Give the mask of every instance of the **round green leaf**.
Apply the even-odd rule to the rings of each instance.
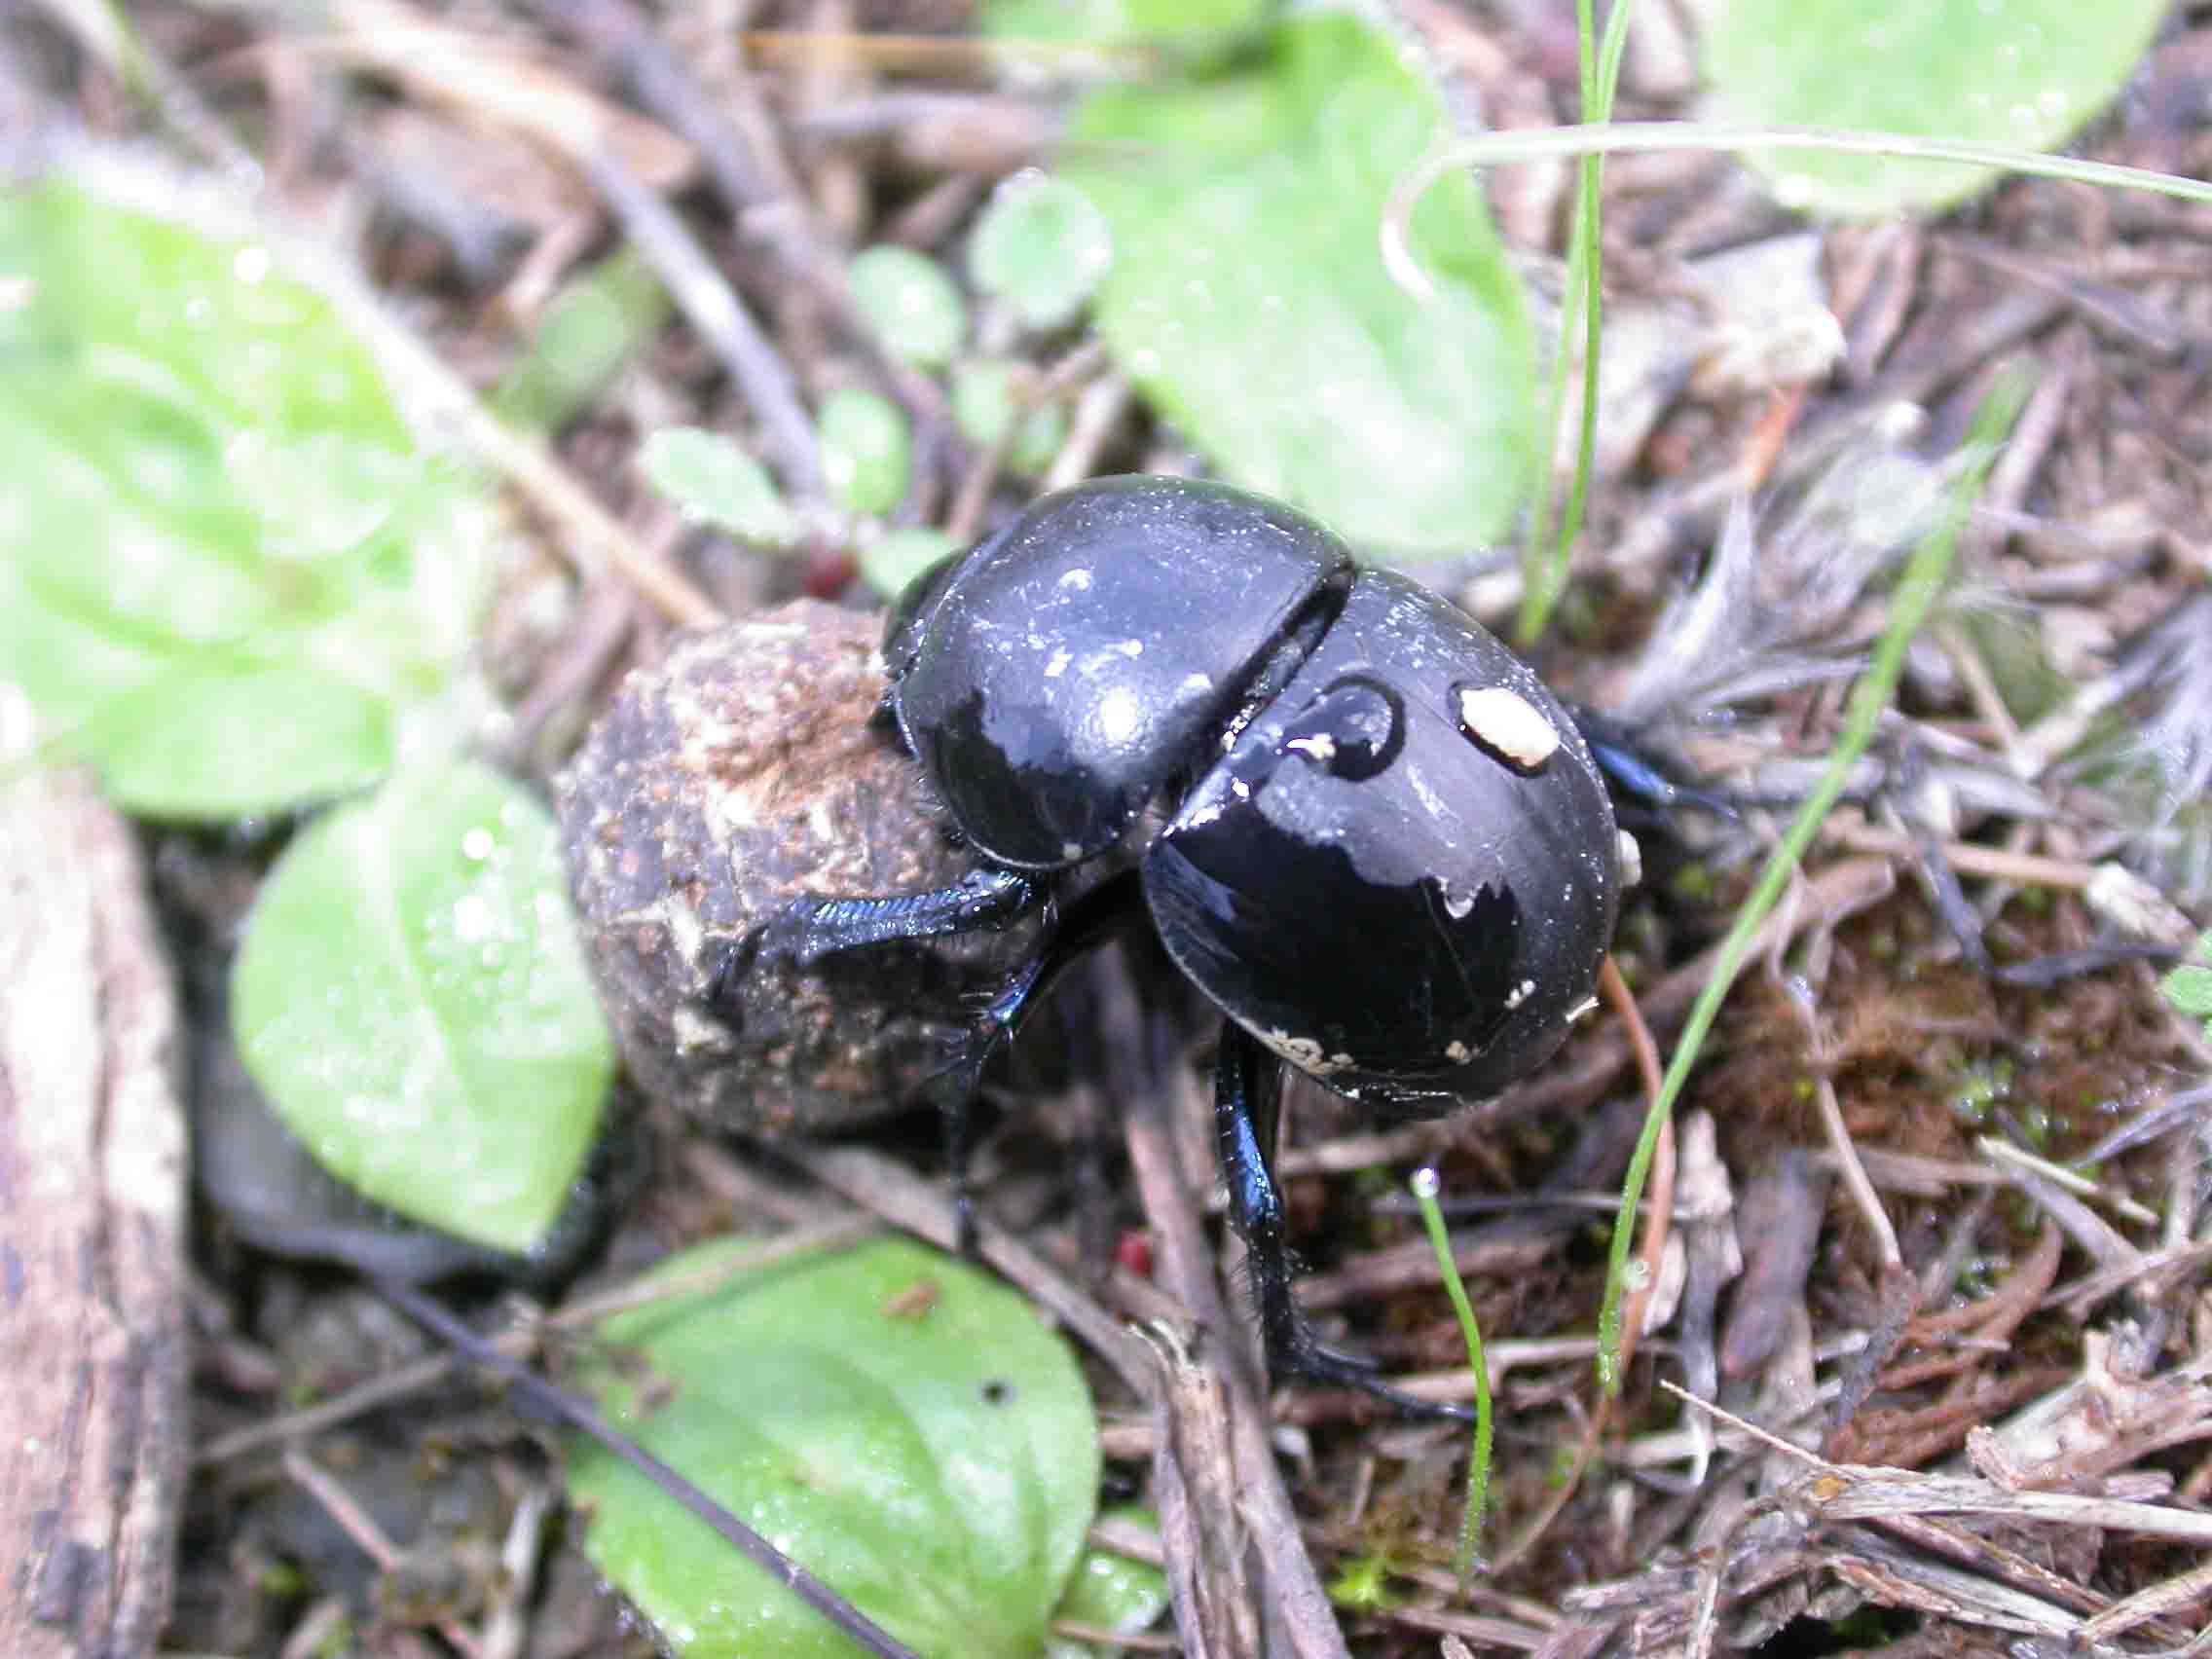
[[[938,263],[910,249],[884,243],[865,250],[852,261],[849,277],[856,300],[885,349],[900,359],[933,369],[949,361],[959,348],[966,329],[965,308],[956,287]]]
[[[1461,548],[1498,536],[1525,499],[1534,465],[1532,349],[1519,286],[1469,179],[1450,178],[1425,197],[1412,223],[1412,244],[1438,291],[1424,302],[1401,292],[1382,266],[1377,231],[1392,182],[1425,151],[1439,124],[1436,96],[1399,62],[1388,40],[1352,17],[1324,11],[1283,22],[1249,65],[1194,86],[1133,86],[1096,92],[1075,119],[1064,174],[1084,187],[1110,224],[1116,258],[1096,303],[1098,326],[1120,364],[1232,481],[1293,500],[1355,540],[1412,556]]]
[[[525,350],[505,373],[490,401],[501,418],[513,424],[540,430],[558,429],[590,404],[661,328],[671,310],[670,298],[654,273],[633,246],[625,245],[569,282],[545,309]]]
[[[1065,439],[1066,419],[1056,404],[1019,411],[1014,389],[1021,367],[1006,359],[973,359],[957,365],[952,376],[952,398],[955,421],[964,434],[979,448],[988,449],[999,443],[1019,415],[1020,424],[1005,457],[1009,469],[1019,476],[1033,476],[1049,466]]]
[[[556,833],[546,813],[515,785],[478,763],[462,762],[402,771],[370,799],[337,809],[311,826],[284,854],[260,893],[234,972],[232,1017],[240,1057],[289,1127],[329,1171],[405,1216],[510,1253],[530,1249],[556,1218],[590,1151],[613,1069],[612,1042],[583,964]]]
[[[111,794],[129,808],[163,817],[213,819],[302,803],[374,779],[389,768],[401,716],[444,686],[468,644],[480,599],[491,514],[473,483],[415,449],[371,359],[321,296],[278,274],[267,247],[219,240],[56,187],[0,199],[0,271],[21,293],[0,309],[0,674],[23,686],[45,724],[100,768]]]
[[[2172,971],[2162,982],[2162,989],[2175,1008],[2185,1015],[2212,1021],[2212,968],[2183,966]]]
[[[1808,125],[1987,141],[2041,151],[2059,145],[2106,106],[2121,88],[2169,6],[2165,0],[1725,0],[1706,28],[1705,60],[1714,119],[1733,123]],[[1983,189],[1996,175],[1976,166],[1793,150],[1747,157],[1785,205],[1834,215],[1871,215],[1940,208]]]
[[[921,1654],[965,1659],[1028,1659],[1039,1652],[1094,1512],[1099,1457],[1090,1401],[1071,1352],[1022,1299],[978,1270],[904,1239],[882,1239],[852,1250],[787,1262],[715,1289],[655,1304],[608,1321],[601,1335],[634,1352],[580,1377],[619,1425]],[[571,1441],[570,1494],[591,1516],[584,1545],[593,1562],[650,1617],[667,1646],[689,1659],[848,1659],[850,1642],[643,1477],[593,1444]],[[727,1238],[683,1253],[653,1276],[693,1273],[745,1246]]]
[[[1169,1588],[1165,1572],[1157,1566],[1095,1547],[1087,1551],[1054,1616],[1059,1621],[1125,1636],[1145,1631],[1168,1605]],[[1143,1527],[1157,1536],[1160,1528],[1156,1514],[1140,1506],[1128,1505],[1101,1513],[1099,1523],[1115,1521]],[[1087,1659],[1100,1650],[1092,1644],[1056,1638],[1048,1649],[1047,1659]]]
[[[906,420],[897,406],[874,392],[850,387],[830,394],[825,401],[818,420],[824,473],[833,495],[851,511],[867,517],[889,513],[904,497],[910,473],[910,439]]]
[[[798,538],[799,525],[763,466],[728,438],[698,427],[664,428],[648,435],[640,451],[640,465],[654,488],[688,516],[714,524],[742,540],[771,547],[787,546]]]
[[[1024,326],[1040,331],[1057,328],[1072,320],[1104,278],[1113,259],[1113,240],[1105,218],[1078,186],[1027,169],[1002,182],[976,225],[970,243],[970,271],[977,287],[1005,301]]]
[[[923,571],[956,550],[957,544],[943,532],[924,527],[889,531],[861,546],[858,563],[863,576],[874,590],[888,599],[898,597]]]

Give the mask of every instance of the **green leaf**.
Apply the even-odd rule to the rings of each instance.
[[[2177,1010],[2187,1016],[2212,1021],[2212,968],[2183,966],[2172,971],[2161,983],[2164,994]]]
[[[859,565],[862,575],[874,590],[888,599],[895,599],[923,571],[956,550],[957,543],[941,531],[921,527],[889,531],[865,543],[859,551]]]
[[[1166,1575],[1160,1567],[1107,1550],[1094,1548],[1087,1550],[1054,1615],[1056,1620],[1126,1636],[1145,1631],[1168,1605],[1169,1590]],[[1116,1522],[1142,1527],[1158,1536],[1158,1516],[1141,1506],[1125,1505],[1100,1514],[1099,1523]],[[1081,1659],[1101,1651],[1097,1645],[1055,1638],[1047,1647],[1047,1659]]]
[[[296,805],[369,783],[389,768],[403,717],[442,689],[468,645],[480,601],[492,515],[474,481],[418,452],[371,358],[321,296],[276,273],[267,247],[222,241],[59,188],[0,198],[0,281],[19,288],[18,302],[0,306],[0,664],[68,749],[99,765],[110,793],[128,808],[166,818],[218,819]]]
[[[1113,240],[1104,216],[1078,186],[1032,169],[1012,175],[998,187],[971,235],[969,262],[971,276],[979,290],[1004,300],[1025,328],[1042,331],[1058,328],[1073,320],[1105,276],[1113,261]]]
[[[977,447],[987,449],[999,443],[1017,417],[1016,381],[1026,370],[1007,359],[973,359],[957,365],[952,376],[952,398],[955,421],[964,434]],[[1019,476],[1033,476],[1049,466],[1065,439],[1066,417],[1055,404],[1019,412],[1020,424],[1005,458],[1009,469]]]
[[[639,464],[651,485],[687,516],[713,524],[744,541],[774,547],[788,546],[798,538],[799,524],[762,465],[727,437],[696,427],[675,427],[650,432],[641,447]]]
[[[603,1338],[638,1351],[579,1377],[620,1426],[920,1653],[977,1659],[1037,1655],[1094,1511],[1099,1460],[1091,1404],[1073,1355],[1022,1299],[977,1269],[904,1239],[882,1239],[852,1250],[786,1262],[722,1286],[654,1304],[606,1322]],[[688,1659],[847,1659],[852,1643],[643,1477],[592,1443],[571,1441],[570,1494],[591,1517],[584,1547],[593,1562],[651,1618],[664,1643]],[[690,1250],[657,1269],[654,1279],[698,1272],[746,1247],[726,1238]]]
[[[614,1066],[611,1039],[584,968],[557,837],[547,814],[520,788],[476,762],[455,762],[399,772],[372,798],[334,810],[302,832],[272,872],[257,900],[234,972],[232,1017],[240,1054],[287,1125],[331,1172],[405,1216],[510,1253],[528,1250],[554,1221],[588,1155]]]
[[[982,11],[985,32],[1000,38],[1091,44],[1136,42],[1188,43],[1225,37],[1258,25],[1268,12],[1268,0],[988,0]]]
[[[958,350],[966,331],[965,306],[952,281],[936,262],[905,247],[881,243],[866,250],[853,259],[848,276],[856,301],[886,350],[899,358],[925,368],[939,367],[949,361]]]
[[[850,388],[831,393],[825,401],[818,417],[824,473],[834,497],[851,511],[866,517],[889,513],[905,496],[910,470],[910,439],[905,418],[896,405],[872,391]]]
[[[1394,286],[1381,260],[1377,230],[1392,181],[1426,150],[1440,120],[1434,92],[1400,64],[1388,40],[1354,18],[1324,12],[1281,24],[1254,64],[1198,85],[1125,88],[1095,93],[1075,120],[1065,175],[1084,187],[1111,225],[1116,260],[1096,304],[1099,327],[1122,367],[1234,482],[1292,499],[1354,539],[1409,554],[1462,548],[1497,536],[1525,498],[1533,471],[1532,353],[1520,291],[1470,180],[1453,177],[1425,196],[1411,227],[1419,261],[1440,284],[1433,299],[1420,303]]]
[[[1714,120],[1760,125],[1811,125],[2051,149],[2068,139],[2118,94],[2170,5],[2160,0],[1728,0],[1707,25],[1704,55]],[[1945,207],[1987,186],[1996,175],[1976,166],[1794,150],[1747,156],[1785,206],[1830,215],[1875,215]]]
[[[625,245],[564,286],[538,321],[525,351],[504,375],[489,402],[509,424],[539,430],[558,429],[594,401],[624,366],[656,334],[670,313],[671,302],[658,277],[633,247]]]

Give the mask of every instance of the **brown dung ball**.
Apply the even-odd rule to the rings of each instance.
[[[557,785],[557,805],[590,957],[632,1074],[647,1092],[717,1125],[757,1134],[830,1130],[912,1102],[986,994],[1037,945],[1033,920],[992,936],[876,947],[830,957],[810,968],[748,961],[714,994],[730,950],[795,895],[912,893],[954,883],[977,866],[950,840],[918,768],[873,716],[886,687],[875,651],[880,620],[802,600],[753,619],[676,639],[664,660],[628,677]]]

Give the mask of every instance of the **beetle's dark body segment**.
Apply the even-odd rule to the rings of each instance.
[[[1526,666],[1458,609],[1404,576],[1359,569],[1340,539],[1293,509],[1228,486],[1139,476],[1096,481],[1043,499],[999,535],[925,573],[897,607],[885,640],[890,714],[984,868],[960,889],[904,898],[821,901],[796,908],[778,945],[802,956],[985,925],[1047,901],[1064,870],[1110,856],[1134,867],[1086,897],[980,1025],[945,1103],[956,1131],[976,1074],[1060,964],[1130,915],[1149,918],[1173,961],[1227,1014],[1216,1100],[1235,1218],[1252,1246],[1270,1349],[1277,1363],[1393,1394],[1313,1342],[1289,1296],[1277,1198],[1267,1165],[1277,1077],[1259,1045],[1385,1117],[1432,1116],[1497,1089],[1546,1059],[1592,994],[1618,903],[1617,839],[1604,786],[1574,720]]]
[[[1352,581],[1350,553],[1299,516],[1247,496],[1161,479],[1110,480],[1049,499],[924,583],[927,598],[894,619],[885,646],[898,723],[963,832],[993,861],[1020,869],[1059,868],[1108,851],[1177,772],[1194,768],[1263,669],[1286,648],[1301,619],[1311,625]]]

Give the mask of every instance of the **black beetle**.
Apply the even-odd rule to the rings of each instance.
[[[1050,902],[1066,871],[1111,856],[1122,867],[1051,918],[1044,943],[977,1021],[942,1094],[956,1162],[976,1079],[1059,968],[1121,926],[1149,917],[1170,958],[1224,1013],[1216,1085],[1217,1130],[1235,1224],[1248,1244],[1269,1359],[1276,1369],[1366,1389],[1410,1410],[1433,1410],[1376,1382],[1370,1363],[1321,1346],[1293,1301],[1280,1198],[1270,1165],[1282,1060],[1390,1121],[1431,1117],[1499,1089],[1545,1060],[1593,997],[1622,887],[1618,831],[1599,766],[1570,714],[1509,649],[1445,600],[1397,572],[1359,569],[1340,538],[1292,507],[1221,484],[1134,475],[1093,481],[1043,498],[1001,533],[927,571],[901,599],[886,629],[887,709],[980,866],[960,885],[929,893],[796,901],[749,946],[808,963],[830,952],[993,927]]]

